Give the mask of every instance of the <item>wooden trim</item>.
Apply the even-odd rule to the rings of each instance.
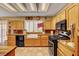
[[[50,47],[48,46],[23,46],[26,47]]]
[[[15,48],[8,52],[5,56],[10,56],[12,55],[8,55],[13,51],[15,51],[13,53],[15,56],[15,52],[16,46]]]

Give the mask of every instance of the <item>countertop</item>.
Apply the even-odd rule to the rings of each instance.
[[[17,47],[15,46],[0,46],[0,56],[5,56],[6,55],[14,49]]]
[[[75,50],[75,46],[71,47],[71,46],[67,44],[71,42],[70,41],[66,41],[65,39],[65,41],[61,40],[62,41],[57,41],[62,44],[69,49],[74,52]],[[72,43],[73,43],[73,42],[72,41]]]

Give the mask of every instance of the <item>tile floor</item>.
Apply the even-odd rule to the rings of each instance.
[[[49,47],[17,47],[15,51],[15,55],[18,56],[50,56],[49,49]]]

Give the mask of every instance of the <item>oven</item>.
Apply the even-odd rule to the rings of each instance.
[[[57,56],[57,39],[59,39],[55,36],[49,36],[49,40],[48,40],[50,53],[51,56]],[[55,37],[56,37],[56,38],[55,39]]]
[[[51,56],[54,56],[54,43],[49,40],[48,39],[49,48],[49,52]]]

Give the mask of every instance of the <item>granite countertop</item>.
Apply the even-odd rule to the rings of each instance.
[[[0,56],[5,56],[6,55],[11,51],[17,47],[15,46],[0,46]]]

